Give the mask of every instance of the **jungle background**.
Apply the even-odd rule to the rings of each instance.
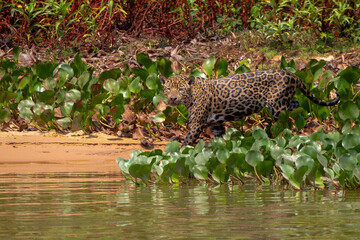
[[[186,132],[187,110],[182,104],[176,108],[167,107],[158,75],[167,77],[181,72],[204,77],[209,79],[257,69],[282,68],[292,72],[301,78],[318,99],[330,99],[334,97],[334,89],[342,96],[339,105],[331,109],[315,106],[302,96],[296,96],[301,108],[290,113],[284,113],[276,124],[268,124],[269,113],[266,109],[239,122],[228,123],[227,127],[238,129],[244,139],[232,142],[239,135],[236,131],[228,133],[224,140],[210,143],[209,152],[201,152],[205,144],[200,141],[197,149],[186,148],[182,153],[194,160],[190,165],[182,162],[185,158],[172,158],[172,154],[181,150],[175,141],[165,149],[164,157],[161,152],[143,153],[136,152],[129,156],[137,163],[132,165],[122,158],[118,163],[123,172],[146,183],[149,179],[149,170],[156,171],[160,179],[166,182],[177,181],[184,172],[199,179],[207,179],[208,173],[212,173],[213,180],[220,183],[233,179],[241,181],[243,172],[247,172],[261,182],[276,178],[278,170],[295,188],[302,188],[304,181],[311,185],[325,187],[319,176],[325,175],[332,179],[340,177],[342,186],[355,187],[360,179],[360,172],[358,168],[360,133],[358,126],[360,104],[358,86],[360,60],[359,55],[360,31],[360,3],[354,0],[340,1],[333,0],[235,1],[228,0],[210,1],[203,0],[159,1],[144,0],[124,1],[31,1],[14,0],[0,2],[0,123],[3,131],[28,131],[32,130],[65,132],[81,130],[86,133],[101,132],[122,137],[130,137],[141,141],[142,147],[152,149],[155,141],[165,139],[182,141]],[[292,159],[294,153],[301,154],[303,163],[296,166],[294,161],[283,160],[285,155]],[[201,138],[206,140],[214,136],[207,128]],[[167,173],[160,158],[169,159],[171,154]],[[313,154],[321,149],[329,151],[320,156]],[[309,141],[298,136],[311,136]],[[173,168],[175,164],[180,164],[179,171]],[[254,136],[250,130],[255,126]],[[327,143],[320,146],[317,142]]]

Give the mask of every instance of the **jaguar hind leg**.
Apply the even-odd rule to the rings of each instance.
[[[296,109],[300,107],[300,105],[298,101],[296,100],[292,100],[289,104],[288,110],[291,111]]]
[[[221,124],[217,124],[219,125],[211,125],[210,128],[212,132],[215,136],[216,137],[221,137],[225,132],[225,127]]]

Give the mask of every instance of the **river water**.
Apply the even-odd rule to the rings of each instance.
[[[137,186],[130,182],[124,180],[120,174],[75,174],[48,173],[50,174],[0,174],[0,239],[82,239],[87,238],[110,239],[327,239],[360,239],[360,191],[331,190],[305,191],[286,190],[280,186],[260,186],[253,183],[237,186],[224,185],[214,186],[205,184]]]

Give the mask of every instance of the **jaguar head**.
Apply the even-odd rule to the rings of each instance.
[[[191,94],[191,86],[193,83],[195,78],[193,77],[188,77],[184,75],[177,75],[166,78],[162,76],[160,76],[160,80],[164,88],[164,93],[168,101],[168,105],[175,107],[180,104],[184,104],[187,107],[189,107],[192,99]]]

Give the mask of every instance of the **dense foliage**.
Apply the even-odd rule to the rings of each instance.
[[[194,177],[200,180],[214,181],[219,183],[244,181],[249,177],[254,178],[263,183],[286,180],[295,188],[333,186],[335,180],[344,187],[358,187],[360,176],[358,163],[360,159],[360,135],[359,120],[360,98],[356,84],[360,77],[360,68],[349,67],[334,76],[332,72],[322,70],[326,62],[311,60],[303,71],[296,70],[294,61],[287,62],[283,57],[280,67],[294,73],[302,79],[317,98],[327,100],[334,89],[340,94],[341,100],[336,107],[331,108],[315,105],[299,92],[296,97],[301,107],[290,112],[283,112],[277,122],[267,129],[254,128],[253,132],[244,132],[232,129],[228,131],[225,137],[212,140],[206,148],[202,140],[194,147],[187,146],[180,148],[178,142],[169,143],[164,152],[157,150],[150,152],[134,151],[129,160],[121,159],[117,160],[122,172],[137,182],[161,181],[169,183],[181,181]],[[137,61],[141,67],[118,69],[101,72],[98,77],[94,75],[94,69],[85,64],[78,54],[71,63],[41,62],[29,67],[18,66],[19,48],[14,48],[13,60],[5,58],[0,61],[0,122],[4,128],[11,123],[19,124],[20,129],[32,126],[39,129],[80,130],[89,131],[106,128],[115,129],[122,123],[125,109],[129,108],[138,115],[143,114],[151,117],[135,119],[137,125],[145,128],[150,135],[169,124],[183,125],[187,119],[187,110],[184,106],[157,108],[160,101],[165,100],[159,78],[159,73],[167,77],[173,74],[170,60],[162,58],[153,61],[144,53],[137,54]],[[190,74],[210,78],[230,75],[227,60],[220,58],[210,57],[196,70]],[[292,134],[304,128],[309,117],[317,118],[320,122],[326,120],[334,121],[334,131],[330,133],[316,132],[309,137]],[[251,70],[242,63],[234,72],[242,72]],[[266,109],[259,114],[261,120],[270,117]],[[289,121],[290,116],[294,121]]]
[[[273,0],[269,1],[249,0],[240,1],[226,0],[211,1],[193,0],[170,1],[166,0],[157,1],[147,0],[122,1],[116,0],[99,1],[89,0],[84,1],[74,0],[29,1],[19,0],[11,1],[5,0],[0,3],[0,32],[3,38],[7,37],[7,43],[17,44],[46,42],[51,44],[64,43],[85,47],[94,47],[117,46],[114,42],[114,31],[124,31],[131,34],[137,35],[153,33],[159,34],[172,40],[192,38],[200,34],[207,37],[254,29],[267,39],[271,39],[279,41],[291,41],[303,36],[303,32],[308,32],[311,37],[315,33],[318,46],[326,45],[329,40],[336,37],[346,37],[352,41],[360,42],[360,9],[359,2],[354,0],[296,1],[292,0],[278,1]]]
[[[129,160],[118,158],[117,162],[122,172],[136,183],[161,182],[169,183],[186,182],[190,178],[195,178],[201,181],[208,181],[218,183],[242,183],[248,179],[256,178],[260,183],[266,184],[280,182],[287,182],[296,189],[309,188],[323,188],[328,187],[332,188],[340,186],[347,188],[357,188],[360,184],[360,126],[355,126],[351,132],[343,133],[335,131],[331,133],[315,132],[310,137],[295,135],[286,128],[279,137],[271,139],[263,129],[254,128],[252,132],[247,132],[243,135],[234,129],[229,129],[224,138],[214,138],[205,148],[205,143],[201,140],[195,147],[185,146],[181,148],[179,142],[172,142],[167,145],[164,152],[157,150],[151,152],[133,151]]]
[[[279,120],[271,128],[271,133],[259,128],[243,133],[231,128],[223,138],[212,139],[206,148],[202,139],[195,147],[185,146],[181,148],[179,142],[172,142],[167,145],[164,152],[157,150],[151,152],[133,151],[129,160],[118,158],[117,162],[122,172],[136,183],[161,182],[170,183],[186,181],[190,178],[195,178],[201,181],[210,181],[218,183],[235,182],[243,182],[249,178],[255,178],[262,183],[270,183],[285,181],[295,188],[300,189],[312,187],[317,188],[333,187],[358,188],[360,183],[360,140],[359,115],[360,101],[356,84],[360,77],[360,69],[353,67],[349,67],[341,72],[335,77],[328,71],[323,72],[322,68],[326,62],[309,61],[307,70],[296,71],[294,61],[287,62],[282,58],[281,67],[298,75],[318,98],[323,99],[335,88],[341,96],[340,104],[331,110],[326,107],[321,107],[312,103],[304,96],[300,94],[296,96],[301,107],[291,112],[283,112]],[[292,122],[288,120],[290,115],[294,120],[297,131],[304,127],[307,118],[311,115],[321,120],[332,118],[338,125],[340,132],[336,130],[330,133],[321,132],[321,128],[310,136],[292,135]],[[208,58],[202,66],[203,73],[196,71],[192,74],[202,74],[211,77],[214,72],[217,77],[228,74],[226,62],[222,59]],[[248,70],[245,65],[236,69],[239,72]],[[268,135],[277,137],[271,139]]]

